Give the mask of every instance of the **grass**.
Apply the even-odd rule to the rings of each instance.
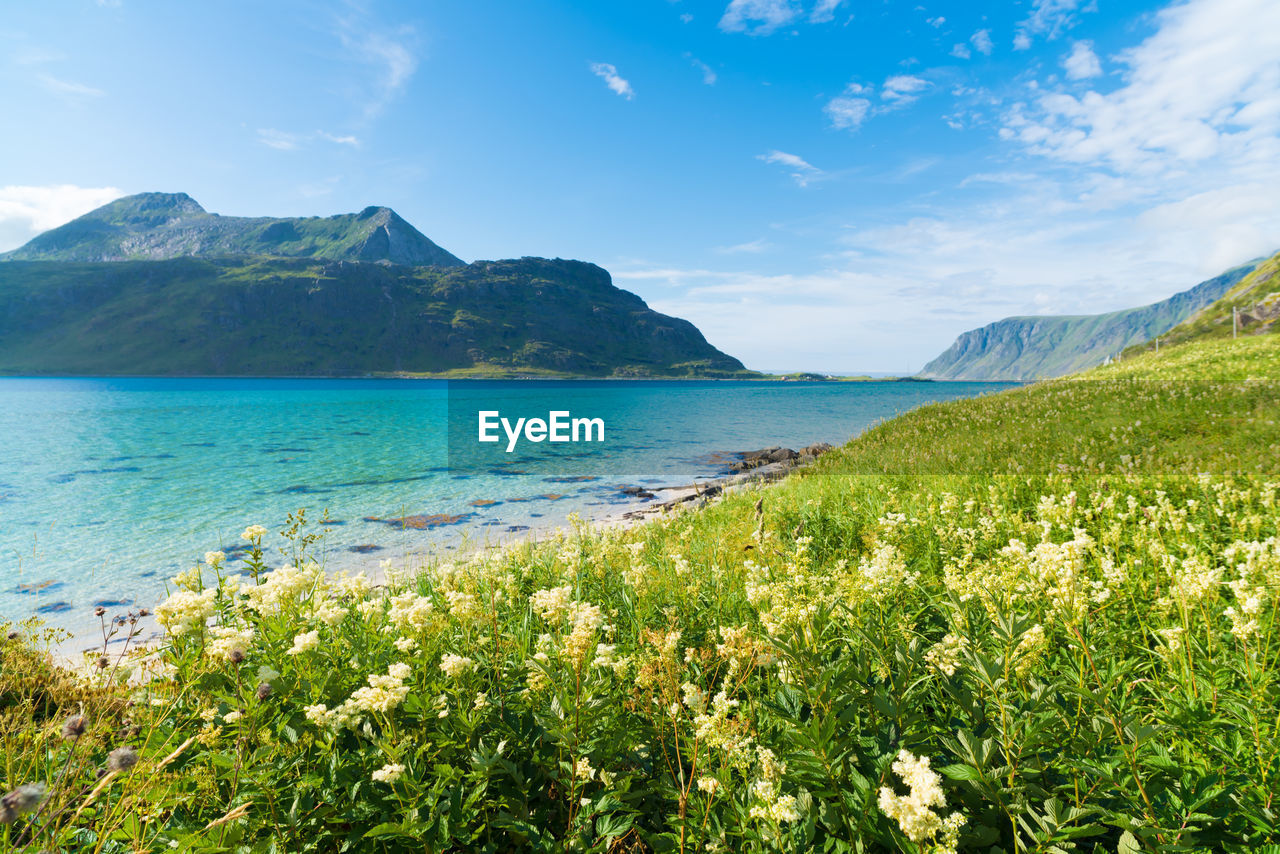
[[[1280,843],[1280,690],[1276,678],[1280,534],[1277,478],[1279,338],[1195,342],[1077,376],[973,400],[930,405],[879,426],[785,482],[614,534],[580,527],[544,542],[391,574],[384,588],[359,578],[328,579],[308,558],[317,545],[304,518],[279,535],[247,529],[252,555],[233,572],[218,553],[175,580],[159,619],[170,631],[163,647],[150,655],[113,652],[71,679],[36,652],[45,641],[29,626],[0,646],[0,746],[6,790],[43,780],[46,793],[12,799],[30,810],[0,827],[0,850],[359,851],[763,851],[1056,852],[1243,851]],[[121,744],[136,749],[137,765],[104,772]],[[84,712],[87,732],[64,739],[63,719]]]

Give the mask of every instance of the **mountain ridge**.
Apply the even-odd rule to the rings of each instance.
[[[1157,303],[1095,315],[1012,316],[960,334],[950,347],[927,364],[917,376],[929,379],[983,380],[1030,380],[1060,376],[1100,364],[1131,346],[1158,337],[1217,300],[1256,268],[1261,258],[1236,267]]]
[[[466,263],[433,242],[388,207],[370,205],[360,212],[321,217],[238,217],[210,213],[186,193],[149,192],[122,197],[34,238],[20,248],[0,255],[0,261],[112,262],[130,260],[169,260],[179,257],[251,256],[306,257],[333,260],[380,261],[407,266],[458,266]]]

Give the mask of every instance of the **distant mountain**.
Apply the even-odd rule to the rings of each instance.
[[[1162,344],[1170,345],[1205,338],[1225,338],[1233,335],[1233,310],[1235,335],[1262,335],[1280,330],[1280,252],[1259,264],[1215,302],[1201,309],[1162,336]],[[1143,344],[1130,349],[1146,349],[1149,345]]]
[[[408,267],[375,263],[302,259],[225,257],[91,263],[9,261],[0,265],[0,373],[74,375],[349,375],[402,372],[474,375],[731,376],[746,373],[741,363],[711,346],[691,323],[652,311],[638,296],[614,287],[606,270],[584,262],[530,258],[447,267]]]
[[[926,365],[918,375],[923,378],[969,380],[1028,380],[1060,376],[1100,364],[1129,346],[1158,337],[1220,298],[1259,264],[1258,260],[1235,268],[1162,301],[1147,306],[1095,315],[1010,317],[961,334],[947,350]]]
[[[209,213],[186,193],[144,193],[118,199],[64,225],[41,234],[20,248],[0,256],[0,260],[99,262],[129,260],[162,260],[180,257],[255,256],[303,257],[333,260],[380,261],[409,266],[458,266],[465,263],[430,240],[387,207],[368,207],[357,214],[305,218],[235,217]]]

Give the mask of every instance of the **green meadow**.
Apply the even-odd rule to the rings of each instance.
[[[977,399],[930,405],[880,425],[774,487],[749,489],[624,531],[602,532],[584,524],[546,540],[420,567],[385,567],[386,579],[328,576],[314,561],[320,528],[300,514],[285,532],[248,527],[250,581],[229,574],[220,552],[169,583],[170,598],[155,613],[167,636],[159,647],[91,656],[77,669],[58,668],[47,651],[57,638],[33,623],[9,627],[0,643],[0,851],[168,851],[1033,852],[1248,851],[1280,843],[1280,696],[1276,613],[1280,580],[1280,337],[1194,340],[1089,372]],[[104,634],[128,635],[134,624],[103,615]]]

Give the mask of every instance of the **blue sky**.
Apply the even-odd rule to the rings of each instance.
[[[739,0],[308,2],[46,0],[6,6],[0,32],[0,251],[121,194],[186,190],[212,212],[246,215],[327,215],[385,203],[464,260],[536,255],[593,260],[656,308],[694,321],[713,343],[757,369],[914,372],[964,330],[1010,315],[1106,311],[1154,301],[1280,245],[1280,4],[1273,0],[938,2]]]

